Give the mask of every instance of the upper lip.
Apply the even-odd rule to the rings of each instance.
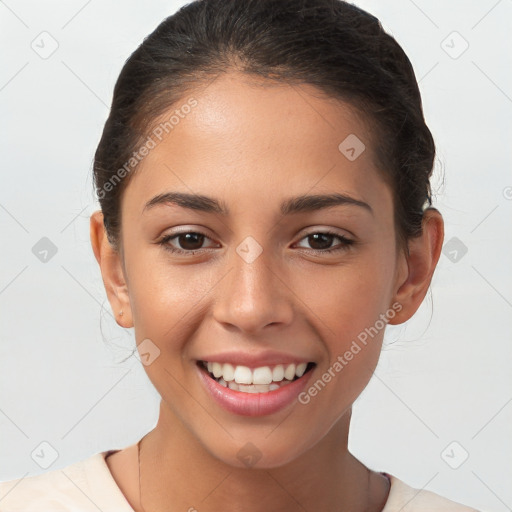
[[[206,355],[197,360],[209,362],[229,363],[235,366],[246,366],[252,368],[266,366],[271,366],[281,364],[296,364],[313,362],[312,359],[281,352],[271,351],[265,351],[256,354],[238,351],[228,351],[222,353]]]

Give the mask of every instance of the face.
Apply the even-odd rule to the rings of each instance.
[[[382,321],[392,316],[395,296],[404,262],[396,247],[392,194],[376,167],[367,128],[347,105],[321,96],[312,86],[261,85],[233,72],[216,79],[206,88],[189,93],[198,103],[174,124],[174,129],[144,157],[122,198],[122,246],[131,317],[140,353],[146,353],[146,372],[163,399],[165,414],[180,422],[214,458],[241,467],[240,448],[258,453],[259,466],[276,467],[297,458],[318,443],[346,413],[367,384],[378,361],[384,329]],[[210,376],[201,361],[210,362],[210,370],[226,377],[225,381],[256,381],[256,387],[225,386]],[[203,200],[174,195],[175,201],[146,203],[167,193],[204,196]],[[168,119],[178,104],[162,118]],[[310,196],[327,196],[313,201]]]

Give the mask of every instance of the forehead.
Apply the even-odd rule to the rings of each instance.
[[[153,126],[157,128],[173,117],[172,126],[167,122],[167,133],[159,139],[153,135],[155,145],[138,165],[137,172],[125,192],[123,203],[129,210],[141,212],[146,202],[155,195],[172,190],[199,193],[220,197],[231,195],[260,207],[264,201],[285,196],[332,190],[350,193],[365,201],[379,200],[384,181],[375,167],[372,146],[367,125],[348,104],[327,97],[311,85],[289,85],[253,79],[238,73],[229,73],[218,77],[207,85],[192,91],[156,120]],[[185,108],[191,98],[197,102],[192,108]]]

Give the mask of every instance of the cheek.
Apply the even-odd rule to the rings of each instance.
[[[351,262],[337,267],[327,266],[312,273],[304,272],[301,278],[300,291],[297,295],[304,297],[304,302],[314,314],[315,322],[327,343],[330,359],[334,358],[365,330],[372,327],[380,317],[389,308],[392,288],[392,277],[394,272],[393,253],[383,248],[379,251],[373,250],[359,256],[355,255]],[[381,321],[376,325],[382,329]]]
[[[165,261],[165,254],[154,257],[152,261],[141,253],[138,258],[132,257],[131,266],[129,270],[130,278],[129,293],[137,342],[147,338],[154,340],[161,350],[167,354],[182,348],[189,334],[193,333],[195,324],[204,311],[209,293],[216,282],[214,273],[200,269],[195,265],[173,265]]]
[[[308,403],[312,410],[324,411],[327,415],[326,426],[331,425],[351,405],[364,389],[372,376],[379,359],[386,323],[392,316],[390,306],[392,283],[392,277],[394,273],[394,249],[383,244],[379,249],[373,248],[358,255],[349,264],[335,269],[326,267],[315,275],[315,286],[311,286],[311,280],[304,276],[303,289],[307,297],[307,304],[315,314],[315,328],[323,340],[327,355],[305,395],[303,403]]]
[[[130,302],[132,309],[135,337],[139,346],[139,353],[145,372],[168,406],[172,408],[175,414],[190,407],[190,396],[183,392],[187,380],[190,376],[191,362],[188,353],[190,342],[197,333],[206,313],[208,293],[213,286],[208,277],[211,273],[196,270],[193,266],[178,266],[165,263],[165,259],[156,258],[150,265],[140,257],[142,263],[139,267],[132,261],[130,288]],[[149,361],[145,361],[144,353],[149,353]]]
[[[319,427],[325,435],[361,394],[371,378],[378,362],[386,325],[386,314],[388,310],[389,272],[383,275],[374,265],[352,266],[334,274],[316,277],[314,291],[309,291],[308,303],[315,313],[315,330],[320,333],[327,355],[316,370],[316,374],[298,400],[309,413],[304,418],[305,430],[319,435]],[[317,419],[320,415],[323,419],[322,426],[318,426]]]
[[[382,302],[376,291],[375,281],[350,276],[350,279],[340,279],[339,290],[329,298],[319,295],[317,299],[319,318],[317,329],[321,334],[327,355],[319,370],[317,377],[322,380],[319,389],[323,389],[322,383],[328,384],[329,390],[325,395],[329,404],[334,420],[340,412],[350,405],[362,391],[370,379],[379,359],[386,322],[379,317],[383,311]]]

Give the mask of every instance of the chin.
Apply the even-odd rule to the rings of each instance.
[[[284,441],[277,436],[273,439],[265,438],[266,433],[262,435],[251,437],[245,437],[245,439],[234,440],[228,445],[225,444],[212,446],[205,445],[212,456],[226,465],[238,468],[253,469],[269,469],[276,468],[287,465],[300,457],[307,449],[298,440],[294,440],[289,437]]]

